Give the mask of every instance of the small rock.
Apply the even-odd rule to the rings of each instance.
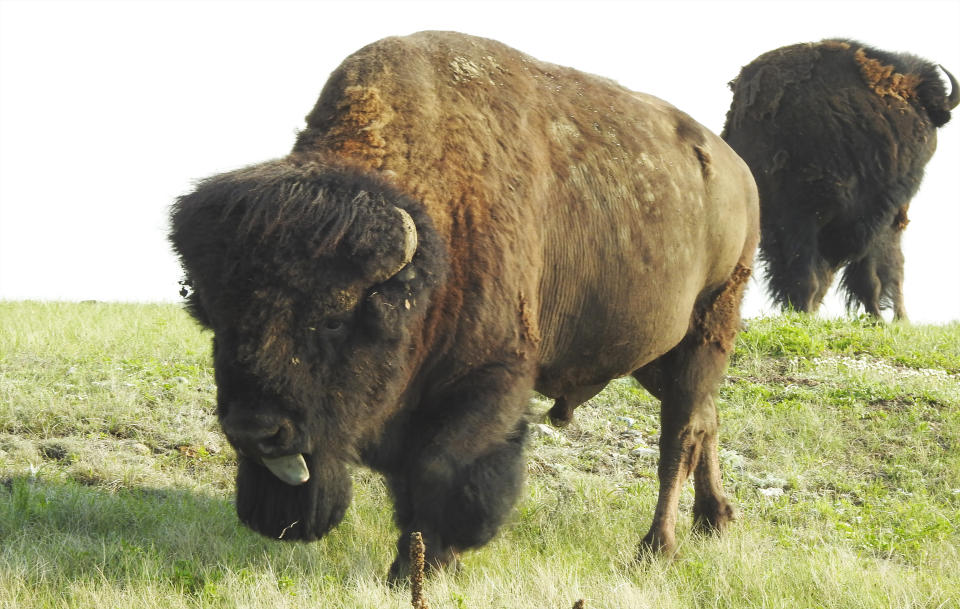
[[[540,423],[531,425],[531,433],[538,436],[555,437],[559,436],[561,434],[558,431],[548,425]]]
[[[634,418],[623,416],[615,417],[617,421],[622,423],[628,427],[632,427],[636,422]]]
[[[748,479],[756,486],[762,489],[769,489],[776,488],[781,490],[787,486],[787,480],[768,474],[762,477],[755,477],[757,476],[748,475]]]
[[[745,462],[745,458],[735,451],[722,449],[719,452],[719,456],[722,462],[727,465],[736,469],[743,469]]]
[[[763,488],[759,489],[760,494],[766,497],[772,498],[779,497],[784,495],[784,489],[777,487],[773,487],[769,488]]]
[[[142,443],[137,442],[130,445],[130,449],[135,453],[141,455],[147,455],[152,452],[150,448],[146,445]]]
[[[648,458],[655,458],[659,456],[659,451],[655,449],[647,447],[637,447],[630,451],[630,454],[635,457]]]

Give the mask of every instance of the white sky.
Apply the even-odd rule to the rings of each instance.
[[[329,73],[351,52],[379,38],[427,29],[449,29],[497,39],[538,58],[609,77],[632,89],[650,93],[671,102],[719,133],[732,95],[726,85],[755,56],[780,46],[832,37],[848,37],[891,51],[906,51],[945,65],[960,79],[960,0],[708,1],[411,1],[176,1],[0,0],[0,299],[177,301],[179,268],[166,242],[166,208],[198,178],[287,154]],[[939,131],[939,150],[927,167],[927,176],[910,210],[911,223],[904,236],[907,310],[915,322],[939,323],[960,319],[960,114]],[[752,281],[744,313],[750,317],[769,309],[760,283]],[[833,297],[825,313],[843,310]]]

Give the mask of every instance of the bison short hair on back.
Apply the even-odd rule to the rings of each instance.
[[[850,310],[861,306],[878,319],[882,309],[892,308],[896,319],[906,319],[902,288],[904,259],[900,247],[901,234],[907,224],[907,209],[921,182],[925,166],[936,148],[937,129],[948,122],[960,96],[956,80],[943,68],[952,88],[948,96],[937,65],[913,55],[887,52],[851,40],[833,39],[817,43],[791,45],[765,53],[748,64],[731,84],[733,98],[722,136],[752,169],[761,197],[761,229],[760,258],[765,262],[770,295],[781,306],[807,312],[816,311],[830,287],[835,273],[844,266],[841,282]]]
[[[560,425],[569,422],[575,408],[617,377],[632,374],[662,401],[660,497],[644,547],[672,553],[681,485],[692,472],[695,479],[694,521],[705,530],[722,530],[734,513],[720,486],[715,398],[739,325],[739,305],[759,236],[757,192],[748,168],[723,141],[674,107],[596,76],[541,62],[495,41],[448,32],[427,32],[377,41],[347,58],[331,75],[289,156],[206,179],[173,205],[170,238],[185,270],[189,311],[213,333],[217,410],[225,435],[238,452],[237,511],[242,522],[265,535],[286,540],[318,540],[341,520],[350,500],[350,466],[362,465],[384,474],[401,534],[390,575],[400,579],[408,570],[407,538],[422,531],[430,566],[454,563],[459,552],[489,542],[508,515],[522,487],[529,398],[534,389],[556,400],[549,416]]]

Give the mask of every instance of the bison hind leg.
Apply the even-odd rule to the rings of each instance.
[[[676,552],[675,530],[682,487],[689,476],[693,474],[695,494],[693,509],[694,529],[719,533],[735,518],[735,511],[723,492],[720,473],[718,450],[718,415],[713,395],[726,369],[728,353],[713,343],[705,342],[695,333],[690,333],[676,348],[632,374],[639,382],[661,401],[661,433],[658,469],[659,491],[652,524],[641,544],[641,553],[652,551],[669,556]]]
[[[633,373],[634,377],[661,401],[661,425],[660,458],[658,465],[659,493],[652,525],[641,545],[642,551],[651,550],[671,556],[676,550],[675,529],[682,486],[692,472],[694,478],[695,498],[693,507],[695,529],[720,532],[735,516],[734,509],[724,495],[721,482],[718,451],[718,416],[714,396],[724,374],[740,322],[739,308],[744,287],[751,271],[739,264],[725,285],[698,306],[689,331],[682,341],[670,351]]]
[[[760,256],[766,264],[766,280],[768,293],[782,309],[808,313],[816,313],[833,281],[835,266],[828,262],[819,250],[818,242],[819,238],[816,226],[799,219],[789,218],[774,225],[764,226]]]
[[[599,384],[579,387],[557,398],[553,406],[547,413],[552,424],[558,427],[566,427],[572,420],[575,408],[592,398],[605,388],[607,383],[606,382]]]
[[[876,318],[881,318],[881,300],[882,286],[874,264],[870,257],[849,263],[844,269],[840,287],[846,292],[846,306],[848,311],[855,312],[858,306],[862,305],[866,313]]]
[[[841,285],[847,296],[847,308],[852,311],[861,303],[866,312],[877,319],[881,319],[881,309],[893,307],[895,320],[906,320],[907,316],[904,305],[902,288],[904,260],[900,244],[902,224],[897,223],[883,228],[875,237],[865,255],[860,259],[850,262],[844,270]]]

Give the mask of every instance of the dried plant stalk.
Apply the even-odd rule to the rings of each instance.
[[[411,600],[413,609],[429,609],[428,603],[423,593],[424,572],[425,562],[425,545],[423,541],[421,532],[412,532],[410,540],[410,570]]]

